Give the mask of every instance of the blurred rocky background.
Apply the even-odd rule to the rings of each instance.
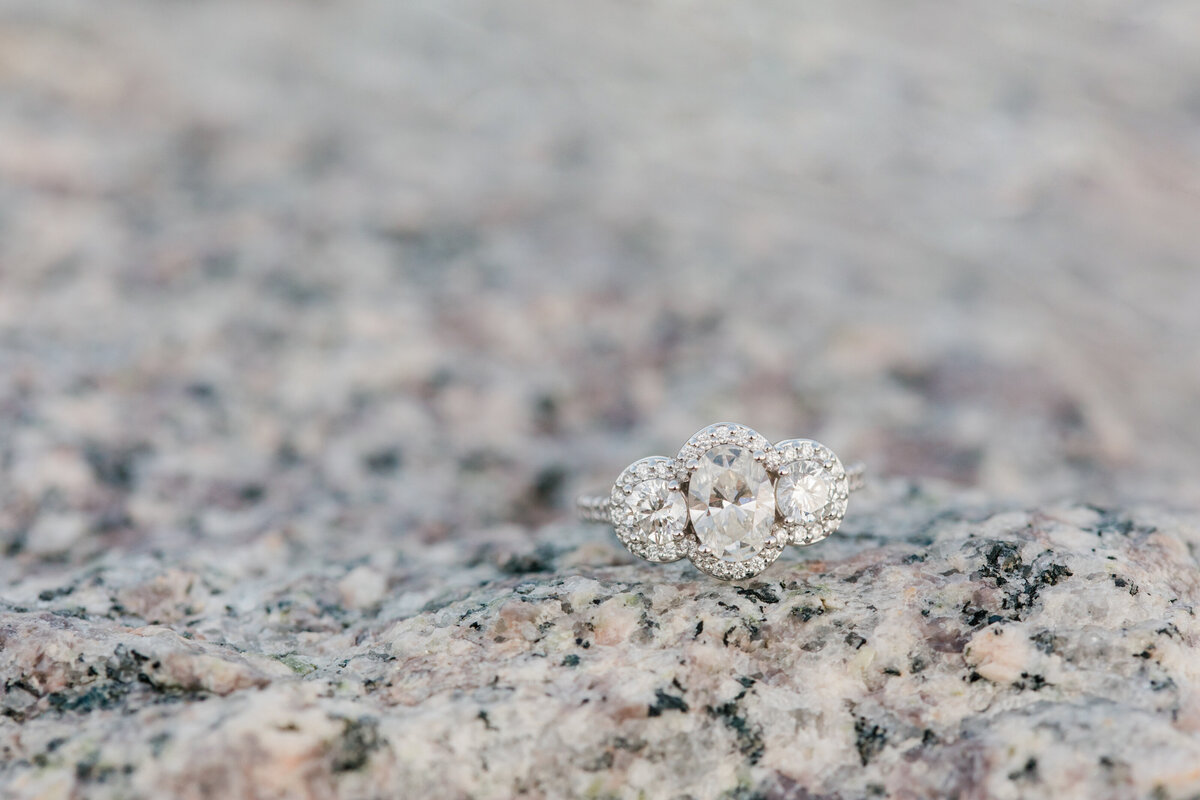
[[[1069,508],[1054,518],[1088,531],[1175,529],[1175,561],[1144,580],[1176,581],[1200,535],[1191,524],[1137,522],[1200,508],[1200,6],[1188,2],[816,4],[329,2],[0,2],[0,675],[5,682],[0,781],[16,797],[129,796],[374,796],[561,796],[586,786],[553,782],[577,767],[593,795],[661,794],[675,776],[679,795],[745,791],[805,799],[836,791],[799,756],[766,769],[728,709],[708,719],[733,737],[727,751],[642,753],[631,760],[544,747],[545,767],[515,745],[490,757],[530,769],[494,779],[473,758],[490,728],[488,675],[438,684],[444,664],[496,654],[444,645],[425,666],[428,692],[379,699],[373,688],[411,670],[437,610],[481,591],[485,618],[511,597],[588,576],[590,596],[643,598],[665,579],[686,595],[737,592],[682,567],[635,566],[603,530],[568,521],[574,492],[604,487],[627,462],[652,453],[671,455],[694,430],[719,419],[746,422],[773,439],[811,435],[884,477],[846,518],[847,537],[763,575],[805,592],[806,558],[853,559],[891,537],[916,557],[936,520]],[[905,782],[877,756],[872,731],[897,725],[851,714],[825,720],[855,791],[903,796]],[[387,725],[429,730],[427,697],[475,702],[439,755],[426,753]],[[638,725],[668,724],[687,697],[667,681],[648,689]],[[1200,791],[1200,778],[1174,784],[1152,771],[1096,784],[1116,793]],[[1004,790],[1036,796],[1050,768],[996,767]],[[983,548],[981,570],[1055,576],[1018,547],[1017,561]],[[1182,698],[1146,723],[1168,731],[1191,695],[1184,674],[1171,674]],[[344,673],[353,647],[386,665],[359,680]],[[986,678],[952,636],[944,668]],[[624,718],[598,701],[580,728],[605,730]],[[437,787],[440,757],[469,777]],[[629,663],[616,658],[598,673],[618,683]],[[509,707],[514,731],[533,730],[519,703]],[[660,656],[677,648],[648,634],[642,645]],[[201,751],[210,785],[184,768]],[[222,746],[258,753],[254,772]],[[1109,776],[1093,752],[1079,769]]]

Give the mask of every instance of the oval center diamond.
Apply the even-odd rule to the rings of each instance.
[[[698,466],[691,475],[688,490],[688,504],[691,523],[699,542],[712,550],[715,556],[726,561],[744,561],[759,553],[766,544],[775,521],[775,494],[769,473],[763,464],[755,460],[748,448],[728,444],[715,446],[698,457]]]

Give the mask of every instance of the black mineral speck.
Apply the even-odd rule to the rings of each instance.
[[[99,753],[94,751],[87,756],[75,764],[75,774],[77,779],[81,782],[104,782],[114,769],[111,767],[97,767],[99,760]]]
[[[40,601],[49,601],[58,597],[70,595],[74,590],[75,586],[65,586],[52,589],[42,590],[38,596]]]
[[[1177,685],[1173,679],[1169,676],[1162,679],[1152,679],[1150,682],[1151,691],[1158,692],[1175,689]]]
[[[127,445],[111,445],[92,442],[84,450],[85,457],[94,475],[99,482],[112,488],[128,492],[134,487],[136,461],[146,451],[143,447]]]
[[[1018,782],[1035,782],[1039,780],[1038,769],[1038,760],[1034,757],[1030,757],[1026,762],[1023,768],[1009,773],[1008,778],[1013,781]]]
[[[662,690],[656,690],[656,698],[654,703],[648,707],[648,716],[653,717],[661,716],[664,711],[669,710],[681,711],[685,713],[689,711],[689,706],[683,698],[684,697],[668,694]]]
[[[791,609],[790,615],[801,620],[803,622],[808,622],[814,617],[824,614],[825,610],[823,606],[803,606]]]
[[[1073,572],[1064,565],[1058,564],[1052,564],[1040,573],[1039,578],[1041,582],[1050,585],[1056,585],[1061,581],[1068,577],[1072,576]]]
[[[1139,592],[1139,587],[1121,576],[1113,575],[1114,585],[1118,588],[1127,589],[1129,594],[1132,596],[1136,596]]]
[[[539,471],[534,480],[531,494],[537,505],[547,507],[555,505],[568,474],[564,466],[555,464],[546,467]]]
[[[1021,680],[1017,681],[1013,684],[1018,691],[1026,689],[1030,689],[1033,691],[1039,691],[1048,684],[1043,675],[1037,674],[1032,674],[1025,672],[1021,672]]]
[[[968,601],[964,606],[961,612],[967,625],[973,628],[983,625],[987,620],[989,615],[987,609],[972,607]]]
[[[506,574],[516,575],[547,572],[553,569],[555,554],[553,548],[545,544],[537,546],[533,552],[511,555],[499,568]]]
[[[57,711],[85,713],[113,708],[119,705],[133,689],[129,683],[106,682],[93,685],[83,692],[73,693],[67,691],[50,694],[47,699],[51,707]]]
[[[1020,621],[1035,604],[1042,589],[1046,586],[1055,586],[1074,574],[1063,564],[1051,563],[1039,568],[1053,552],[1046,550],[1030,563],[1025,563],[1018,546],[1005,541],[993,541],[983,550],[984,564],[976,571],[975,577],[992,580],[996,587],[1003,590],[1001,608],[997,610],[971,609],[968,615],[969,603],[964,608],[963,613],[968,616],[968,622],[972,626],[981,625],[985,620],[990,623],[996,622],[991,617]]]
[[[171,738],[171,734],[164,731],[152,735],[148,740],[152,754],[156,759],[162,754],[167,744]]]
[[[607,770],[612,768],[614,761],[614,753],[610,750],[604,750],[599,755],[592,759],[587,760],[579,767],[586,772],[598,772]]]
[[[1018,547],[1008,542],[994,542],[986,554],[986,561],[989,566],[1004,573],[1012,573],[1022,565],[1022,559]]]
[[[863,717],[856,717],[855,724],[855,745],[860,757],[862,765],[866,766],[887,745],[887,731],[882,727],[869,721]]]
[[[402,464],[401,451],[395,447],[387,447],[369,452],[363,456],[363,465],[368,472],[377,475],[389,475],[395,472]]]
[[[746,587],[741,587],[736,590],[739,595],[758,602],[768,604],[774,604],[779,602],[779,597],[770,585],[763,583],[756,583]]]
[[[1095,506],[1090,507],[1101,515],[1095,529],[1098,535],[1112,534],[1128,535],[1133,531],[1135,526],[1133,520],[1113,510]]]
[[[184,392],[192,399],[202,403],[210,403],[218,399],[219,394],[216,388],[213,384],[203,381],[195,381],[187,384],[184,388]]]
[[[240,487],[238,491],[238,496],[241,501],[247,504],[254,504],[260,502],[266,494],[266,487],[260,483],[247,483]]]
[[[334,741],[331,752],[333,773],[346,772],[360,769],[367,764],[371,753],[382,746],[383,741],[379,733],[378,720],[372,717],[363,717],[358,719],[348,719],[343,722],[345,726],[341,735]]]
[[[746,757],[750,764],[757,764],[765,750],[765,746],[760,725],[750,723],[746,717],[739,711],[738,702],[744,693],[733,701],[716,706],[708,706],[706,710],[709,716],[721,720],[736,736],[739,752]]]
[[[1059,645],[1060,639],[1048,630],[1043,630],[1029,637],[1039,651],[1046,654],[1053,654]]]

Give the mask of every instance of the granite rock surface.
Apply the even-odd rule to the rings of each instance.
[[[0,796],[19,798],[723,797],[728,798],[1190,798],[1200,795],[1195,553],[1200,532],[1200,289],[1198,109],[1200,6],[1182,0],[1061,7],[992,3],[680,4],[412,2],[125,2],[0,0]],[[605,487],[634,458],[673,453],[693,431],[716,420],[743,421],[773,439],[811,435],[872,469],[873,485],[853,498],[841,535],[785,558],[753,581],[722,585],[679,565],[636,564],[603,528],[568,521],[572,495]]]
[[[217,558],[104,564],[60,586],[17,593],[0,624],[6,785],[12,796],[337,797],[1077,797],[1189,797],[1200,791],[1200,668],[1197,664],[1200,518],[1064,506],[1030,513],[936,514],[905,527],[892,511],[865,512],[854,530],[741,584],[715,583],[686,566],[632,565],[615,544],[597,543],[576,528],[547,528],[531,549],[480,555],[453,585],[420,592],[396,566],[326,567],[289,580],[264,582]]]

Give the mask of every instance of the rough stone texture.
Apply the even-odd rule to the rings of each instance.
[[[1200,564],[1200,313],[1199,5],[1182,1],[1088,3],[1087,9],[1004,3],[671,4],[410,2],[198,3],[0,0],[0,794],[9,797],[729,797],[1189,798],[1200,794]],[[851,503],[843,534],[785,559],[754,581],[721,585],[687,567],[635,564],[603,529],[564,520],[572,493],[605,485],[635,457],[673,453],[692,431],[718,419],[746,422],[773,439],[811,435],[887,476]]]
[[[92,569],[7,611],[1,628],[8,789],[18,796],[66,796],[73,785],[99,796],[410,796],[417,797],[604,796],[929,797],[1077,797],[1190,796],[1200,785],[1200,665],[1197,661],[1200,519],[1147,511],[1128,515],[1084,506],[966,516],[948,512],[903,525],[888,499],[859,529],[740,585],[699,579],[689,566],[632,566],[577,528],[544,528],[534,549],[499,561],[484,552],[444,576],[450,584],[422,594],[401,578],[389,593],[377,568],[307,565],[289,579],[264,580],[213,559],[153,559]],[[910,502],[942,505],[945,498],[917,495]]]

